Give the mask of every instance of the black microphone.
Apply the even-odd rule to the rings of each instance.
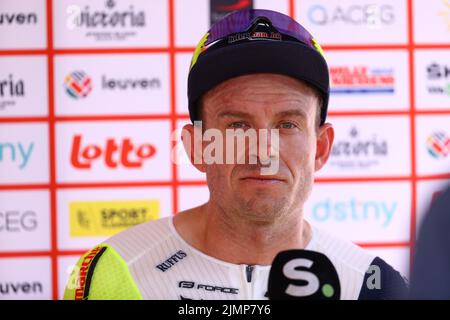
[[[278,253],[274,260],[270,271],[268,285],[268,299],[275,300],[340,300],[340,284],[337,272],[331,261],[324,255],[318,252],[305,250],[289,250]]]

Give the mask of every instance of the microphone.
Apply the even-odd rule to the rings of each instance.
[[[289,250],[278,253],[274,260],[270,271],[268,283],[268,297],[272,300],[340,300],[340,284],[337,272],[331,261],[324,255],[318,252],[305,250]]]

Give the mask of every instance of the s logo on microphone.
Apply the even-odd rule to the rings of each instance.
[[[279,253],[275,258],[271,268],[268,287],[269,299],[310,300],[340,300],[340,284],[337,272],[332,263],[325,255],[317,252],[302,250],[287,250]]]

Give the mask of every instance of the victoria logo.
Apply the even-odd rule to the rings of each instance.
[[[253,9],[253,0],[210,0],[210,21],[211,25],[215,23],[221,19],[226,15],[231,12],[238,10],[249,9]]]
[[[450,67],[446,65],[434,62],[426,67],[427,75],[427,79],[430,81],[427,89],[430,94],[444,94],[450,97]]]
[[[111,0],[104,1],[105,9],[101,10],[97,10],[93,9],[88,5],[82,8],[77,5],[71,5],[67,7],[67,11],[68,15],[66,23],[69,30],[82,29],[87,29],[85,37],[92,37],[97,41],[122,41],[136,35],[135,30],[145,28],[146,24],[146,15],[144,11],[136,10],[132,4],[127,9],[116,9],[117,1]],[[126,31],[117,31],[117,29],[126,29]],[[109,33],[108,29],[115,29]],[[95,30],[102,29],[99,31]]]
[[[71,97],[75,99],[85,98],[92,90],[92,82],[90,77],[83,71],[75,71],[66,76],[64,82],[64,86],[67,94]]]
[[[437,131],[432,134],[427,138],[426,145],[428,153],[434,158],[437,159],[445,158],[449,155],[450,151],[450,137],[446,132],[442,131]]]
[[[14,106],[16,103],[16,99],[25,97],[25,85],[23,79],[15,79],[13,74],[9,74],[6,78],[0,78],[0,110],[4,109],[9,106]]]
[[[131,138],[125,138],[118,142],[115,138],[108,138],[104,146],[96,144],[82,145],[82,135],[74,135],[72,142],[72,146],[70,160],[73,167],[79,169],[91,169],[93,162],[103,158],[104,165],[110,169],[115,169],[119,167],[136,169],[141,168],[145,161],[156,155],[156,148],[152,145],[147,143],[136,146],[132,143]]]
[[[369,138],[361,138],[359,130],[353,126],[349,132],[349,138],[345,140],[338,140],[333,144],[330,162],[330,166],[336,166],[342,169],[366,169],[380,164],[380,160],[385,158],[389,155],[388,141],[384,139],[380,139],[375,133]]]
[[[395,91],[395,83],[394,68],[381,68],[365,66],[361,65],[352,67],[346,66],[330,67],[331,86],[332,84],[331,93],[334,94],[393,94]]]

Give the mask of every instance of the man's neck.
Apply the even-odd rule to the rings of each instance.
[[[303,220],[303,216],[301,210],[291,213],[287,216],[281,217],[279,221],[268,223],[246,220],[233,215],[232,218],[218,209],[213,207],[210,203],[198,208],[197,212],[193,213],[196,217],[189,224],[197,231],[189,233],[183,232],[188,238],[187,240],[198,249],[208,255],[227,262],[238,264],[270,265],[277,253],[284,250],[293,249],[304,249],[310,241],[311,235],[310,227],[307,222]],[[192,224],[195,220],[197,225]]]

